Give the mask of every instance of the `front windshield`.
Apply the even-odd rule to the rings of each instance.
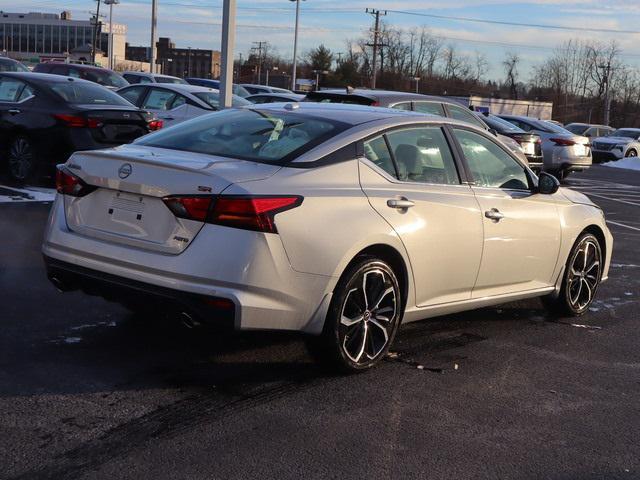
[[[29,69],[19,62],[7,59],[0,59],[0,72],[29,72]]]
[[[50,87],[56,94],[66,101],[72,104],[115,105],[122,106],[132,106],[129,102],[116,93],[92,83],[79,81],[57,82],[51,84]]]
[[[141,145],[248,160],[264,163],[276,163],[292,159],[345,130],[348,126],[342,123],[295,113],[256,110],[252,109],[235,109],[222,111],[196,118],[173,127],[139,139],[135,143]]]
[[[129,84],[124,78],[117,74],[106,70],[87,70],[85,73],[85,78],[98,84],[111,87],[120,88],[129,85]]]
[[[220,97],[218,91],[213,91],[209,92],[201,92],[193,93],[193,95],[197,97],[215,109],[219,109],[219,99]],[[252,103],[240,97],[234,95],[232,98],[232,107],[239,107],[249,105]]]
[[[613,131],[609,136],[616,137],[624,137],[633,139],[637,139],[640,138],[640,130],[620,129]]]

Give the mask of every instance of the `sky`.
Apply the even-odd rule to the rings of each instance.
[[[301,55],[322,43],[335,52],[345,52],[347,39],[355,39],[373,24],[373,17],[365,12],[366,7],[389,10],[383,20],[391,25],[406,28],[426,26],[462,52],[471,55],[478,51],[486,55],[489,62],[488,77],[499,80],[504,76],[501,63],[507,51],[516,51],[522,59],[521,78],[526,80],[533,66],[540,63],[551,54],[553,48],[568,39],[586,39],[606,42],[616,40],[622,48],[626,63],[640,68],[640,0],[535,0],[516,2],[508,0],[352,0],[303,0],[301,4],[299,46]],[[255,41],[268,41],[284,58],[292,55],[295,12],[295,2],[287,0],[237,0],[236,59],[240,51],[245,56]],[[222,0],[159,0],[158,35],[171,37],[178,47],[220,49]],[[114,7],[114,22],[128,25],[127,41],[133,45],[149,45],[151,0],[121,0],[120,4]],[[86,19],[95,8],[96,0],[22,0],[18,6],[16,0],[0,0],[0,10],[11,12],[37,11],[58,13],[63,10],[71,10],[75,19]],[[481,23],[421,16],[421,14],[448,16],[532,24],[554,25],[579,29],[594,28],[612,30],[608,32],[576,31]],[[634,31],[638,33],[623,32],[619,30]]]

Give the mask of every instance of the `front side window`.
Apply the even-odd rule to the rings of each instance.
[[[507,189],[529,190],[529,182],[524,167],[520,164],[504,150],[491,140],[477,133],[462,129],[454,128],[454,135],[459,143],[477,186]]]
[[[435,102],[430,102],[418,101],[414,103],[414,109],[416,112],[441,116],[445,116],[442,104]]]
[[[348,126],[340,122],[295,113],[264,111],[249,109],[230,109],[206,115],[165,130],[141,138],[134,143],[150,146],[268,163],[287,162],[345,130]]]
[[[451,185],[460,183],[454,160],[447,141],[440,127],[420,127],[393,131],[387,134],[387,139],[395,160],[399,179],[403,181]]]
[[[475,126],[485,129],[484,124],[470,111],[460,106],[449,104],[447,104],[447,108],[451,117],[452,118],[469,123]]]
[[[8,78],[0,78],[0,101],[7,102],[16,102],[20,96],[23,90],[26,86],[26,84],[20,80]]]

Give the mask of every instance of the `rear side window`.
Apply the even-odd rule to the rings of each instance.
[[[384,136],[380,136],[364,142],[364,154],[366,158],[393,177],[397,179],[397,175],[391,155],[388,150]]]
[[[159,110],[168,110],[171,104],[176,96],[173,92],[161,89],[152,89],[149,93],[142,106],[142,108],[148,109]]]
[[[247,109],[230,109],[204,116],[142,138],[135,143],[151,146],[267,163],[278,163],[293,160],[303,153],[335,136],[346,129],[347,125],[340,122],[294,113]]]
[[[399,103],[392,106],[391,108],[408,111],[412,110],[411,109],[411,103],[409,102],[402,102],[404,103]]]
[[[447,108],[451,117],[458,120],[466,122],[479,127],[485,129],[485,125],[472,113],[467,109],[463,108],[465,107],[449,104],[447,104]]]
[[[136,75],[126,74],[124,74],[123,77],[131,84],[135,84],[140,83],[140,77]]]
[[[446,139],[440,127],[419,127],[392,131],[386,135],[393,154],[398,172],[398,178],[403,181],[414,182],[451,185],[460,183],[454,159]]]
[[[435,102],[427,102],[419,101],[414,103],[414,109],[416,112],[441,116],[445,116],[445,113],[442,104]]]
[[[144,91],[144,87],[132,87],[118,93],[127,100],[134,105],[138,105],[140,98]]]

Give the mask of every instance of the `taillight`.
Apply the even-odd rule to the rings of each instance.
[[[56,171],[56,189],[58,193],[76,197],[82,197],[90,193],[96,189],[96,187],[87,184],[81,179],[73,174],[63,165],[58,165]]]
[[[550,138],[550,141],[554,142],[557,146],[572,146],[576,144],[576,142],[570,139],[562,138]]]
[[[60,121],[65,125],[69,127],[78,128],[98,128],[102,126],[101,122],[95,119],[82,117],[82,116],[63,114],[53,114],[53,117]]]
[[[163,201],[176,217],[205,222],[206,220],[214,197],[210,196],[174,196],[163,198]]]
[[[153,119],[148,122],[148,127],[150,131],[156,131],[162,128],[163,128],[163,120],[157,119]]]
[[[304,197],[298,196],[235,196],[231,195],[218,197],[206,196],[179,196],[165,197],[163,200],[168,207],[177,217],[190,219],[218,225],[268,233],[277,233],[274,217],[278,213],[297,207],[302,203]]]

